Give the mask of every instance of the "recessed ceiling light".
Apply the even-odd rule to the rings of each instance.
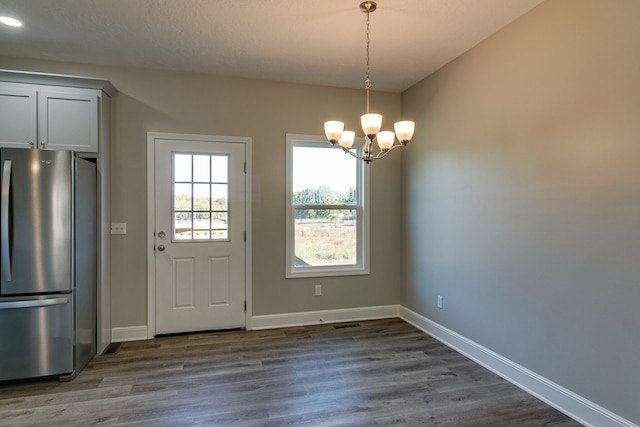
[[[20,27],[23,25],[22,22],[14,18],[6,16],[0,16],[0,23],[13,27]]]

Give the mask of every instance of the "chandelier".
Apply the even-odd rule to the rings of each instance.
[[[366,91],[366,114],[361,116],[361,125],[366,138],[363,149],[363,155],[359,156],[350,150],[355,140],[355,131],[344,130],[344,122],[334,120],[325,122],[324,126],[326,137],[333,146],[339,145],[345,152],[368,164],[383,157],[396,148],[406,146],[413,136],[415,124],[413,121],[399,121],[394,124],[395,133],[391,131],[380,131],[382,124],[382,114],[370,113],[369,108],[371,81],[370,76],[370,14],[376,10],[377,4],[373,1],[365,1],[360,4],[360,11],[366,14],[366,75],[364,83]],[[380,150],[374,155],[373,143],[375,139]],[[396,136],[400,144],[394,145]]]

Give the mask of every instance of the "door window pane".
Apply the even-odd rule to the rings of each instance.
[[[174,182],[191,182],[192,178],[192,172],[191,155],[174,154]]]
[[[224,183],[228,183],[228,156],[214,155],[216,156],[211,156],[212,174],[211,178],[211,182]]]
[[[211,182],[210,165],[210,156],[194,155],[193,162],[193,169],[194,173],[193,180],[195,182]]]
[[[174,240],[188,240],[192,239],[192,231],[193,227],[192,220],[192,212],[174,212]]]
[[[228,206],[228,184],[211,184],[212,200],[212,210],[219,211],[226,211]]]
[[[228,239],[228,212],[212,212],[212,219],[211,223],[212,231],[212,239]]]
[[[209,212],[211,209],[210,184],[193,184],[194,198],[194,204],[193,211],[204,211]]]
[[[211,213],[209,212],[194,212],[194,240],[207,240],[211,239],[211,221],[210,223]]]
[[[192,188],[191,184],[178,184],[177,182],[174,186],[174,211],[192,211]]]
[[[228,165],[229,157],[225,155],[213,155],[173,153],[174,181],[174,199],[173,216],[174,220],[173,233],[174,240],[187,241],[218,240],[228,240]]]

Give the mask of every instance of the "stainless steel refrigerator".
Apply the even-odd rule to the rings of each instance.
[[[96,353],[96,242],[97,234],[96,167],[92,162],[74,157],[71,151],[1,148],[0,156],[0,381],[49,376],[56,376],[63,380],[73,379]]]

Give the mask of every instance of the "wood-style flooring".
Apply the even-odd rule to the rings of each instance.
[[[356,323],[350,327],[336,328],[332,324],[267,330],[194,334],[123,343],[115,353],[96,356],[79,376],[71,382],[46,381],[0,385],[0,425],[84,426],[97,425],[186,426],[457,426],[580,426],[576,422],[398,318]]]

